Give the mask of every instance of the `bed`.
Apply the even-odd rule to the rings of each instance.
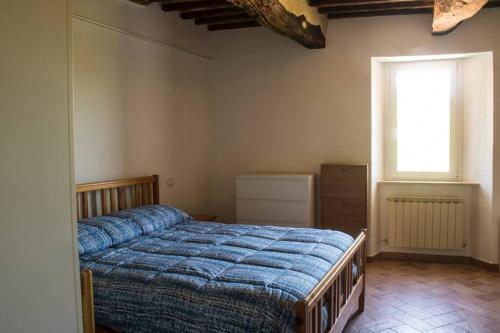
[[[341,332],[352,315],[364,309],[365,267],[365,243],[366,233],[363,229],[356,239],[337,231],[328,230],[253,226],[194,221],[187,214],[176,208],[159,204],[158,176],[153,176],[77,185],[78,230],[84,316],[91,319],[94,314],[96,323],[117,332],[301,332],[308,333]]]

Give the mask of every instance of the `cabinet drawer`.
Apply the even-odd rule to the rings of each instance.
[[[251,225],[272,226],[286,227],[305,228],[314,228],[314,225],[313,221],[306,222],[302,221],[297,222],[295,221],[279,221],[251,220],[238,220],[237,223],[240,224]]]
[[[340,197],[347,198],[366,198],[367,192],[367,166],[347,166],[323,165],[321,171],[321,197],[336,198]]]
[[[313,224],[309,221],[313,221],[313,209],[310,201],[277,201],[255,200],[237,200],[237,214],[238,224],[241,221],[271,221],[301,223],[308,225]]]
[[[312,183],[314,178],[310,177],[303,177],[295,179],[292,178],[288,179],[284,177],[279,178],[277,177],[271,178],[271,177],[259,179],[246,179],[241,177],[237,179],[237,186],[236,191],[237,199],[248,200],[252,199],[265,200],[278,200],[301,201],[310,200],[313,194]]]
[[[367,220],[367,204],[366,200],[347,198],[340,199],[342,198],[335,199],[323,198],[321,205],[322,218],[321,219],[323,228],[342,228],[357,229],[366,228]]]

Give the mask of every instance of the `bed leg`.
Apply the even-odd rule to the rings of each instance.
[[[80,273],[82,305],[83,333],[95,333],[94,307],[93,304],[93,287],[92,270],[85,270]]]
[[[304,301],[301,301],[296,304],[295,309],[296,326],[295,333],[307,333],[308,331],[308,325],[306,305]]]
[[[365,293],[364,288],[359,297],[359,299],[358,312],[361,313],[364,311],[365,305]]]
[[[366,248],[366,243],[363,243],[360,248],[361,254],[360,252],[361,258],[361,275],[363,279],[362,282],[362,289],[361,293],[359,297],[358,308],[358,312],[361,313],[364,311],[365,306],[365,302],[366,280],[366,265],[367,261]],[[366,233],[366,229],[365,228],[362,232]]]

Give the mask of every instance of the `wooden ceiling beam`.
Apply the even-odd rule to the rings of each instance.
[[[432,28],[432,33],[435,34],[440,35],[448,33],[453,30],[463,21],[475,15],[486,4],[488,0],[435,0],[434,9],[434,14]]]
[[[341,12],[337,12],[329,13],[327,17],[330,19],[351,18],[362,17],[387,16],[398,15],[423,14],[430,14],[434,11],[432,7],[428,8],[413,8],[393,9],[377,10],[361,11]]]
[[[195,22],[196,25],[211,25],[218,24],[237,23],[253,21],[255,21],[256,20],[248,15],[249,14],[244,13],[242,14],[230,15],[226,16],[212,17],[196,19]]]
[[[247,12],[249,16],[254,17],[259,23],[280,34],[293,39],[307,48],[324,48],[326,43],[325,37],[327,24],[326,15],[319,14],[315,8],[310,6],[306,0],[297,1],[295,0],[227,0]]]
[[[239,14],[246,13],[241,9],[233,5],[229,5],[228,7],[200,10],[189,11],[181,12],[179,16],[183,19],[197,19],[213,17],[217,17],[235,14]]]
[[[228,7],[231,5],[225,0],[171,0],[167,1],[163,1],[161,7],[162,10],[166,12],[173,11],[179,11],[199,9],[220,8]]]
[[[146,5],[161,1],[161,9],[166,12],[179,11],[182,19],[194,19],[196,25],[206,25],[209,31],[247,28],[263,25],[283,35],[293,39],[308,48],[324,48],[326,42],[325,36],[328,19],[398,15],[421,14],[434,13],[433,34],[441,34],[449,32],[461,22],[475,14],[482,8],[500,7],[500,0],[330,0],[130,0],[136,3]]]
[[[218,24],[208,25],[207,28],[210,31],[218,31],[222,30],[239,29],[246,28],[257,27],[261,25],[260,23],[254,20],[251,21],[238,23]]]
[[[207,24],[207,28],[211,31],[242,28],[263,25],[276,32],[293,39],[308,48],[324,48],[326,41],[325,36],[327,24],[327,16],[318,12],[316,8],[310,6],[306,0],[162,0],[161,9],[166,12],[179,11],[183,19],[195,19],[195,24]],[[130,0],[144,5],[148,5],[157,0]],[[231,5],[238,7],[240,11],[231,10]],[[219,12],[215,9],[225,9]]]
[[[427,8],[432,9],[434,4],[434,0],[427,0],[423,1],[409,1],[387,2],[356,4],[349,5],[345,4],[326,7],[321,7],[318,9],[320,13],[327,13],[325,14],[340,12],[345,12],[386,10],[408,9]]]

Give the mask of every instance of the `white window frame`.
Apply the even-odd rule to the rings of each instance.
[[[461,165],[462,115],[461,108],[462,84],[461,80],[462,74],[462,68],[460,59],[436,60],[387,63],[386,78],[386,89],[385,107],[386,111],[385,128],[386,175],[385,176],[386,180],[401,181],[461,181]],[[397,105],[396,82],[396,74],[399,69],[406,68],[411,68],[413,69],[424,68],[428,69],[434,67],[447,67],[451,69],[452,77],[450,99],[450,172],[397,172]]]

